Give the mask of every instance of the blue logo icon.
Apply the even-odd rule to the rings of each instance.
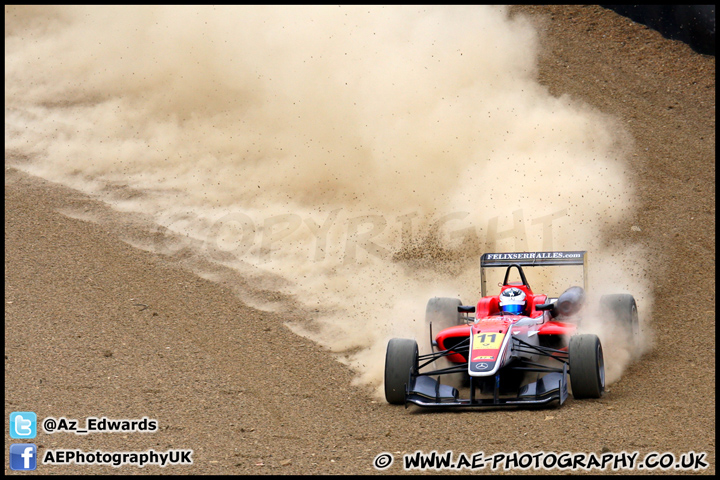
[[[37,446],[34,444],[11,444],[10,449],[10,466],[11,470],[19,470],[24,471],[31,470],[35,470],[37,465]]]
[[[16,439],[32,439],[36,437],[37,418],[35,412],[12,412],[10,416],[10,437]]]

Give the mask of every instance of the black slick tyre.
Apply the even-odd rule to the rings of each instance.
[[[462,305],[461,300],[453,298],[439,297],[434,297],[429,300],[426,307],[426,325],[432,324],[432,331],[434,335],[446,328],[463,324],[462,316],[458,311],[458,306]]]
[[[640,329],[637,305],[633,296],[629,294],[613,294],[602,296],[600,301],[603,314],[609,316],[628,339],[631,345],[635,346],[639,345]]]
[[[410,339],[400,339],[396,338],[390,340],[387,345],[384,378],[385,399],[391,404],[405,404],[405,399],[406,385],[410,379],[411,371],[416,372],[418,367],[418,350],[417,341]]]
[[[602,348],[599,338],[594,333],[571,336],[568,349],[569,359],[569,373],[573,397],[577,399],[590,398],[600,398],[604,391],[605,381],[604,362]]]
[[[462,305],[461,299],[447,297],[433,297],[427,302],[425,320],[427,329],[432,331],[433,338],[430,339],[432,342],[440,331],[453,326],[463,325],[465,321],[462,315],[457,308]],[[446,378],[450,379],[454,378],[458,381],[460,386],[467,387],[470,383],[469,374],[465,371],[456,378],[456,374],[451,374]],[[435,364],[437,368],[449,367],[451,365],[446,359],[438,359]]]

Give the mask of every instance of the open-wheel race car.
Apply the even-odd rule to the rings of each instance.
[[[557,252],[488,253],[481,256],[481,298],[476,305],[465,306],[459,299],[435,297],[429,300],[426,311],[426,322],[429,327],[432,353],[420,355],[415,339],[394,338],[389,341],[386,352],[384,385],[386,400],[392,404],[414,404],[424,407],[491,407],[543,405],[557,400],[561,406],[568,396],[568,378],[573,398],[599,398],[605,390],[605,376],[603,350],[598,335],[577,332],[585,307],[585,291],[587,287],[587,253],[583,251]],[[566,265],[582,266],[583,287],[572,286],[556,297],[532,292],[522,267],[561,266]],[[638,314],[635,299],[630,294],[614,294],[601,296],[599,313],[603,321],[611,322],[630,342],[637,342],[639,334]],[[507,267],[498,295],[486,295],[486,268]],[[458,388],[440,380],[444,377],[460,379]],[[512,270],[517,270],[520,281],[509,282]],[[460,390],[468,391],[467,398],[460,398]]]

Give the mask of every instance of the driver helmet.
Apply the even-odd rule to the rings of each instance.
[[[526,295],[524,291],[519,288],[513,287],[505,289],[501,292],[499,305],[503,312],[518,315],[523,312],[526,302]]]

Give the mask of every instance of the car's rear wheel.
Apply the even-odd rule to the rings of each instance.
[[[605,378],[603,352],[599,338],[593,334],[582,334],[571,336],[568,348],[569,374],[573,396],[577,399],[588,398],[600,398],[604,390],[605,384]]]
[[[426,326],[432,324],[432,331],[434,335],[446,328],[463,324],[462,314],[458,312],[458,306],[462,305],[461,300],[453,298],[441,297],[434,297],[429,300],[426,307]]]
[[[636,302],[633,296],[629,294],[614,294],[602,296],[600,301],[603,315],[609,317],[627,338],[631,345],[635,346],[639,345],[640,335],[640,327],[637,307]]]
[[[388,343],[386,353],[384,380],[385,397],[389,404],[404,404],[405,400],[406,385],[410,379],[411,371],[417,372],[418,364],[418,350],[417,341],[410,339],[403,339],[393,338]]]
[[[460,299],[445,297],[434,297],[429,300],[426,307],[426,313],[425,318],[428,331],[431,329],[433,337],[431,341],[435,341],[435,337],[441,331],[447,328],[464,324],[464,320],[462,314],[457,310],[462,304]],[[459,386],[466,387],[470,385],[469,375],[466,371],[461,374],[449,374],[446,379]],[[447,359],[439,359],[435,361],[435,368],[446,368],[452,365]]]

